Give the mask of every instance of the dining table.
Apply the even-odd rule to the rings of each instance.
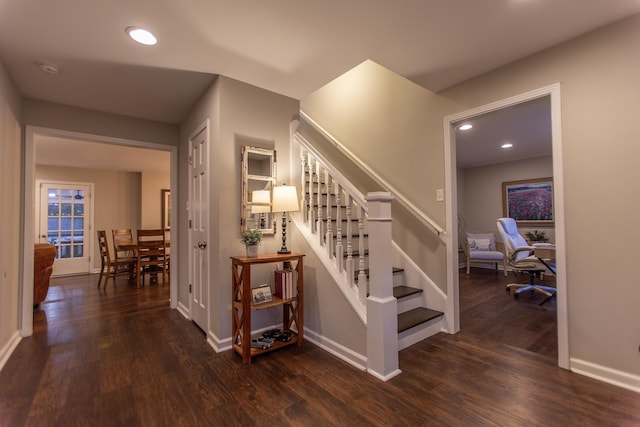
[[[139,245],[134,241],[119,241],[115,249],[119,252],[130,252],[133,258],[137,260],[135,279],[136,287],[140,287],[140,282],[141,274],[140,276],[141,262],[141,258],[140,254]],[[170,241],[165,241],[165,250],[170,249]]]

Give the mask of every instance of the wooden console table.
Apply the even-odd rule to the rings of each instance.
[[[251,357],[297,343],[301,347],[303,343],[303,254],[291,253],[289,254],[263,254],[256,257],[237,256],[231,257],[232,263],[232,345],[234,350],[242,356],[243,363],[251,363]],[[274,296],[271,302],[254,305],[251,298],[251,265],[266,263],[282,263],[295,271],[294,280],[298,294],[292,298],[284,299]],[[282,330],[292,332],[291,340],[286,342],[275,341],[272,347],[265,349],[251,348],[251,315],[252,311],[278,306],[282,306],[283,314]],[[296,331],[291,329],[295,323]]]

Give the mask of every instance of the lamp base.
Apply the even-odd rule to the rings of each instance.
[[[277,252],[279,254],[290,254],[291,252],[291,251],[285,248],[286,249],[282,249]]]

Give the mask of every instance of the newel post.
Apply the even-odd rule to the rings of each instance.
[[[391,205],[393,197],[390,193],[382,192],[373,192],[367,194],[366,198],[368,210],[369,258],[369,295],[367,299],[367,368],[369,373],[384,381],[392,378],[400,373],[398,358],[397,312],[397,300],[393,297],[392,264],[392,228]]]

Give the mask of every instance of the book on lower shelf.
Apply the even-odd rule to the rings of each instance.
[[[287,269],[280,269],[275,271],[274,276],[275,290],[274,295],[280,298],[285,299],[289,299],[297,297],[297,288],[294,281],[294,274],[293,270]]]

